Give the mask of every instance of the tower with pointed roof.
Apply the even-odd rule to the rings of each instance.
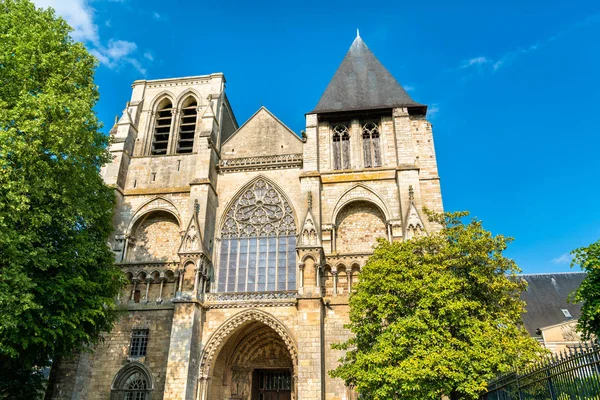
[[[107,184],[114,187],[117,203],[110,245],[128,283],[116,301],[127,311],[94,352],[79,354],[53,367],[53,398],[120,399],[253,400],[268,398],[303,400],[354,400],[358,394],[327,374],[344,354],[330,345],[347,339],[348,299],[378,238],[400,242],[438,229],[422,216],[423,207],[442,212],[442,205],[431,125],[426,118],[427,107],[413,100],[358,35],[314,109],[306,115],[306,132],[301,137],[263,106],[239,127],[226,95],[223,73],[188,77],[134,82],[132,98],[111,130],[113,162],[101,170]]]

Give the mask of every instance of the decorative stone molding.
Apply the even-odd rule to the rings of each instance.
[[[294,367],[294,375],[296,375],[298,354],[297,346],[294,340],[284,324],[268,313],[258,310],[246,310],[235,315],[218,328],[211,336],[203,350],[200,359],[199,378],[206,378],[210,377],[213,360],[232,333],[239,327],[244,324],[256,321],[268,326],[274,330],[281,338],[284,342],[290,354]]]
[[[277,169],[302,167],[303,162],[303,158],[302,154],[287,154],[287,155],[248,157],[242,158],[225,159],[220,161],[218,167],[220,171],[225,172],[272,169]]]
[[[295,306],[297,291],[272,291],[270,292],[251,292],[229,293],[206,293],[204,296],[204,307],[211,309],[236,308],[265,307],[272,307]]]

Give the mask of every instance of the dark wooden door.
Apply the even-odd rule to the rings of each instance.
[[[291,400],[291,396],[292,382],[290,370],[255,370],[253,374],[253,381],[252,400]]]

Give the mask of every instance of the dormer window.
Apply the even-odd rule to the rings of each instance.
[[[179,136],[177,146],[177,153],[192,153],[195,133],[197,118],[197,101],[191,96],[184,104],[181,110],[181,118],[179,128]]]
[[[380,139],[379,126],[374,122],[367,122],[362,125],[363,154],[364,164],[364,168],[381,167]]]
[[[339,124],[334,127],[333,132],[333,170],[350,169],[350,138],[349,131],[347,125],[343,124]]]
[[[170,133],[172,121],[172,103],[168,100],[164,99],[159,106],[156,115],[155,128],[152,142],[151,155],[163,155],[167,154]]]

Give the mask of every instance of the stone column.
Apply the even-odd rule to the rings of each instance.
[[[158,299],[155,302],[159,304],[162,303],[162,295],[165,279],[166,281],[166,277],[162,276],[159,278],[160,282],[160,287]]]
[[[152,276],[147,276],[146,279],[146,288],[145,295],[144,299],[147,304],[148,301],[148,297],[149,289],[150,285],[153,280]]]
[[[135,292],[137,284],[137,282],[140,280],[137,278],[132,278],[132,289],[130,299],[130,301],[134,301]]]
[[[331,272],[333,279],[333,295],[336,296],[337,296],[337,290],[338,278],[337,269],[333,268]]]
[[[195,299],[180,299],[174,299],[174,309],[166,372],[166,376],[163,400],[196,400],[197,387],[199,346],[202,340],[202,316],[203,310]]]
[[[325,393],[324,388],[323,349],[322,327],[323,323],[322,298],[315,294],[312,293],[298,298],[298,347],[300,350],[298,356],[298,373],[297,380],[298,400],[323,400]]]

